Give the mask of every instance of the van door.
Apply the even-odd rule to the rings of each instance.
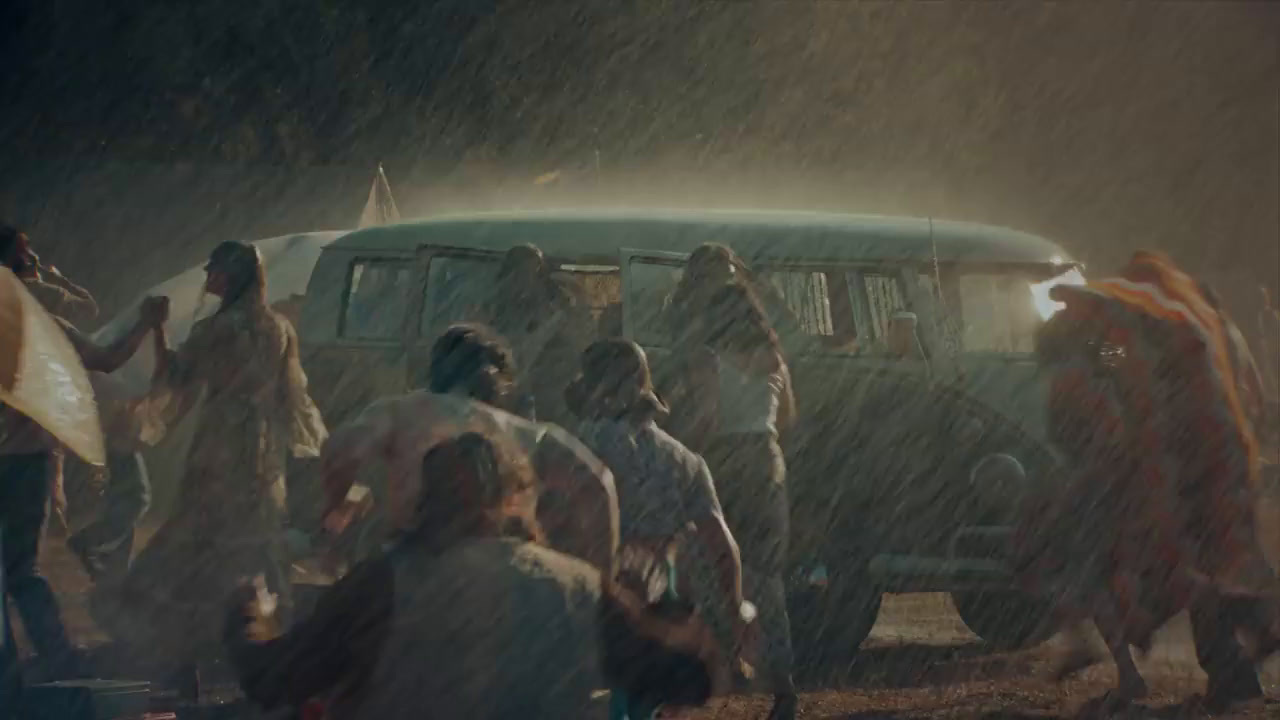
[[[690,255],[683,253],[643,250],[624,248],[619,251],[622,280],[624,336],[638,343],[649,352],[665,355],[670,351],[673,340],[664,312],[667,300],[678,284]]]
[[[576,370],[579,353],[597,334],[603,315],[621,300],[616,270],[613,266],[572,264],[580,258],[547,257],[551,278],[567,296],[569,314],[548,322],[537,321],[526,328],[523,322],[504,329],[501,320],[511,320],[515,316],[489,317],[488,303],[494,291],[504,252],[434,246],[421,249],[425,281],[420,319],[411,348],[409,385],[424,387],[431,345],[450,325],[460,322],[480,322],[496,326],[511,346],[519,374],[520,412],[543,420],[567,422],[568,416],[563,401],[563,389]]]
[[[310,392],[330,426],[336,426],[376,398],[402,392],[406,332],[412,325],[414,289],[420,281],[413,254],[345,249],[325,250],[312,275],[300,323],[304,366],[308,375]]]
[[[498,252],[446,246],[423,246],[418,253],[418,260],[422,268],[424,283],[419,289],[420,314],[411,335],[406,381],[409,387],[425,387],[427,383],[427,366],[432,344],[451,325],[462,322],[485,322],[483,307],[493,290],[503,255]]]

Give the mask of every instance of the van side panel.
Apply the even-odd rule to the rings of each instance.
[[[333,428],[351,418],[375,399],[405,392],[407,378],[406,355],[402,337],[374,342],[354,341],[338,336],[352,263],[358,260],[412,260],[411,256],[395,251],[360,250],[327,247],[314,267],[298,326],[304,368],[307,372],[310,392],[328,424]]]
[[[346,290],[347,276],[350,264],[358,254],[349,250],[325,249],[322,253],[313,270],[307,289],[307,293],[298,328],[299,337],[304,346],[318,346],[337,342],[338,321],[342,308],[342,298]]]

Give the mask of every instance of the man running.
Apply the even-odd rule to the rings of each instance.
[[[418,464],[424,452],[441,441],[469,430],[481,430],[512,439],[528,455],[541,485],[538,518],[553,547],[586,560],[602,570],[611,569],[618,542],[618,509],[612,474],[584,445],[563,429],[551,424],[529,422],[506,411],[515,400],[516,377],[513,356],[505,341],[483,325],[461,324],[450,327],[435,343],[430,354],[428,389],[411,392],[405,396],[375,402],[355,419],[333,432],[323,451],[322,466],[329,503],[326,525],[332,530],[341,524],[340,512],[344,499],[367,462],[385,462],[387,471],[388,520],[394,533],[411,525],[414,502],[420,491]]]

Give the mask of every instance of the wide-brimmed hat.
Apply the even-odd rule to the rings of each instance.
[[[631,414],[647,412],[656,415],[666,415],[669,411],[654,389],[650,369],[644,351],[633,341],[618,338],[595,341],[581,353],[581,369],[579,374],[566,390],[566,399],[572,411],[581,417],[620,417]]]

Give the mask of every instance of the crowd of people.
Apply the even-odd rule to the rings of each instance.
[[[266,708],[323,702],[330,717],[584,717],[605,688],[610,718],[649,718],[664,706],[696,705],[747,680],[774,695],[770,718],[794,718],[797,705],[784,585],[790,518],[783,444],[797,413],[788,360],[746,264],[724,245],[696,251],[662,313],[675,339],[661,394],[642,348],[620,337],[572,342],[564,329],[589,326],[581,306],[556,285],[538,248],[523,245],[508,252],[492,301],[435,338],[420,389],[374,403],[330,433],[308,391],[293,326],[268,305],[263,261],[253,245],[223,242],[209,256],[205,289],[221,303],[176,349],[166,340],[167,299],[147,298],[131,330],[107,346],[92,342],[69,319],[97,311],[89,294],[41,262],[24,233],[0,227],[0,259],[62,324],[93,381],[109,451],[107,504],[101,517],[69,540],[97,584],[91,600],[93,619],[113,640],[112,662],[197,694],[203,664],[228,658],[247,697]],[[1227,704],[1261,694],[1252,664],[1276,648],[1275,574],[1262,559],[1253,518],[1258,455],[1240,334],[1206,291],[1159,254],[1141,253],[1114,282],[1059,289],[1064,309],[1041,332],[1038,357],[1053,383],[1052,438],[1073,461],[1065,487],[1021,534],[1014,554],[1022,580],[1056,599],[1062,613],[1098,624],[1120,668],[1120,694],[1132,700],[1145,690],[1128,654],[1174,613],[1190,606],[1211,700]],[[0,436],[0,500],[5,582],[47,678],[80,677],[98,670],[67,636],[55,597],[35,563],[49,510],[58,506],[61,450],[39,426],[5,407]],[[321,535],[339,535],[352,521],[345,501],[357,482],[380,487],[382,549],[357,562],[305,612],[295,613],[284,544],[286,469],[289,458],[319,458],[326,501]],[[199,406],[177,507],[130,564],[134,524],[147,507],[148,483],[137,454]],[[157,360],[150,392],[129,398],[109,377],[151,336]],[[903,312],[899,321],[902,357],[916,358],[915,317]],[[1081,506],[1115,510],[1083,534],[1071,524]],[[1254,639],[1247,651],[1235,638],[1240,629]]]

